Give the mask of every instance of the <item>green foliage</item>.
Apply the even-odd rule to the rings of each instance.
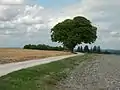
[[[94,46],[93,48],[93,52],[95,53],[98,52],[96,53],[101,53],[101,49],[100,46]]]
[[[80,46],[78,46],[77,51],[77,52],[81,52],[81,50]]]
[[[87,44],[84,48],[84,52],[89,52],[89,48]]]
[[[101,49],[99,45],[97,48],[97,52],[100,53],[101,51]]]
[[[80,50],[82,53],[83,51],[83,47],[81,45]]]
[[[76,51],[78,52],[82,52],[93,53],[105,53],[107,52],[103,52],[100,47],[101,46],[95,46],[92,48],[91,46],[90,50],[88,45],[87,44],[84,48],[84,50],[82,46],[80,47],[79,45]]]
[[[84,51],[82,46],[78,46],[77,51],[78,52],[83,52]]]
[[[97,37],[96,35],[97,29],[96,27],[92,25],[90,21],[84,17],[80,16],[78,16],[73,19],[67,19],[60,23],[59,23],[52,28],[51,31],[52,35],[51,36],[52,41],[61,43],[65,46],[70,50],[72,51],[74,47],[78,44],[81,44],[82,42],[85,43],[90,43],[90,44],[95,42]]]
[[[64,50],[64,48],[60,46],[59,47],[55,47],[43,44],[35,45],[34,45],[28,44],[30,45],[26,45],[25,44],[24,49],[29,49],[42,50],[55,50],[60,51]]]
[[[93,48],[91,46],[90,51],[91,54],[93,52]]]
[[[94,45],[93,50],[94,53],[97,52],[97,46],[95,46]]]

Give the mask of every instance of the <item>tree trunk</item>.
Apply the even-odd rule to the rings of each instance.
[[[71,53],[74,53],[73,48],[70,49]]]
[[[70,48],[69,48],[71,52],[71,53],[75,53],[74,50],[74,49],[76,45],[74,45]]]
[[[73,53],[75,53],[74,50],[73,50],[76,45],[75,43],[63,43],[64,47],[67,47],[68,49],[69,50]]]

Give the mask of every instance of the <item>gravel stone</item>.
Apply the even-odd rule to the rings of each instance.
[[[59,82],[57,86],[57,89],[60,90],[120,90],[120,56],[114,55],[102,55],[99,57],[95,59],[97,60],[91,60],[91,62],[85,62],[81,64],[73,70],[69,76],[64,80]]]

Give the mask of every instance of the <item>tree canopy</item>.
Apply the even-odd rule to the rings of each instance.
[[[57,42],[61,43],[70,50],[72,51],[74,47],[78,44],[84,43],[88,43],[90,44],[95,42],[97,37],[96,32],[97,34],[97,28],[91,24],[90,20],[86,19],[87,18],[80,16],[76,16],[78,17],[74,17],[73,19],[67,19],[62,22],[59,23],[52,28],[51,31],[52,35],[51,33],[51,38],[53,42]]]

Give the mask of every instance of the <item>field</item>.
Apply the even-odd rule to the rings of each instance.
[[[70,52],[56,51],[51,51],[37,50],[32,50],[18,49],[3,48],[1,48],[0,51],[0,64],[2,64],[14,62],[27,61],[25,60],[39,59],[48,57],[57,56],[63,55],[67,55],[72,54]]]

